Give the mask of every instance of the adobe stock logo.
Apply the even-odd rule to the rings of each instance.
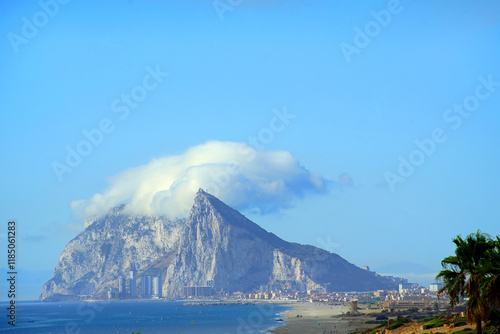
[[[238,148],[238,153],[249,163],[253,161],[257,156],[257,150],[263,150],[266,146],[272,142],[277,134],[285,130],[288,125],[298,116],[289,112],[285,106],[281,111],[275,108],[272,111],[274,115],[269,119],[268,127],[263,127],[258,131],[256,136],[248,136],[247,143],[250,147],[243,144]],[[203,188],[213,195],[218,196],[221,190],[227,187],[231,184],[231,179],[241,173],[240,167],[236,161],[225,164],[225,167],[216,172],[211,173],[211,181],[204,185]]]
[[[402,183],[414,173],[417,167],[423,165],[427,158],[433,155],[436,151],[439,144],[443,144],[448,138],[444,129],[438,127],[432,130],[429,137],[422,140],[416,139],[414,142],[417,147],[406,157],[398,156],[399,163],[396,174],[387,170],[383,175],[392,192],[394,192],[397,184]],[[479,84],[474,88],[474,93],[467,96],[463,99],[462,103],[456,103],[451,107],[445,110],[442,117],[445,123],[449,123],[452,130],[457,131],[462,125],[464,119],[468,119],[472,114],[471,113],[479,109],[481,102],[489,98],[496,90],[500,86],[500,82],[493,81],[491,74],[486,79],[482,76],[478,77]]]
[[[382,29],[386,27],[391,23],[394,16],[402,12],[403,10],[399,0],[390,0],[387,4],[387,8],[377,12],[371,11],[372,20],[368,21],[362,30],[358,25],[353,28],[355,33],[352,44],[345,42],[341,42],[339,46],[347,62],[350,63],[353,54],[360,54],[362,50],[369,46],[373,38],[375,38],[381,33]]]
[[[19,53],[19,48],[22,44],[26,44],[38,34],[39,30],[47,25],[51,18],[54,18],[58,13],[60,9],[60,5],[65,5],[71,0],[48,0],[46,1],[39,1],[38,4],[41,9],[32,15],[31,20],[24,16],[21,19],[22,23],[20,34],[17,34],[13,32],[8,32],[7,37],[15,53]]]
[[[232,12],[236,7],[240,6],[243,2],[243,0],[213,0],[212,4],[218,16],[221,21],[224,21],[224,16],[226,11]]]

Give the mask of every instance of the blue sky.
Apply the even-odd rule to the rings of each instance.
[[[112,186],[113,176],[163,157],[185,156],[185,152],[211,141],[251,143],[251,137],[265,136],[278,110],[295,116],[257,148],[267,152],[289,151],[291,164],[321,177],[327,187],[320,191],[293,181],[284,191],[290,194],[286,206],[280,198],[273,209],[264,212],[251,204],[255,197],[247,198],[242,212],[266,229],[287,240],[323,247],[360,266],[367,265],[374,269],[392,267],[416,281],[426,283],[439,268],[441,259],[453,251],[451,238],[480,230],[499,235],[499,199],[500,87],[500,5],[495,1],[476,2],[464,1],[372,1],[368,4],[348,1],[194,1],[128,0],[96,2],[42,0],[0,3],[0,54],[2,59],[0,139],[2,143],[0,221],[16,220],[18,224],[18,268],[31,271],[52,271],[65,245],[76,236],[84,222],[71,206],[72,201],[88,200]],[[106,130],[89,149],[90,153],[59,177],[53,168],[55,162],[66,165],[67,148],[75,150],[86,138],[82,132],[100,128]],[[417,278],[395,268],[406,261],[426,267]],[[401,158],[418,166],[401,177]],[[126,111],[125,95],[135,95],[140,100]],[[430,144],[426,154],[414,141]],[[345,45],[358,51],[346,54]],[[0,233],[4,245],[6,233]]]

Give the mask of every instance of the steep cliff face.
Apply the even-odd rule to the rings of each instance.
[[[312,246],[289,243],[266,231],[210,194],[200,190],[196,195],[189,217],[184,220],[171,221],[157,217],[130,217],[123,213],[123,207],[118,207],[107,215],[88,222],[84,231],[67,245],[56,268],[53,278],[44,285],[40,300],[51,300],[89,298],[100,298],[109,287],[117,287],[117,278],[121,275],[126,276],[130,267],[135,267],[139,275],[152,273],[163,277],[163,295],[169,297],[181,297],[183,286],[204,286],[211,279],[217,292],[253,291],[261,285],[290,283],[295,284],[306,284],[311,288],[325,286],[334,291],[362,291],[393,288],[395,284],[387,279],[356,267],[337,255]]]
[[[123,211],[123,206],[119,206],[107,215],[88,221],[85,226],[85,230],[67,244],[61,255],[59,263],[55,269],[53,278],[44,284],[40,300],[66,300],[92,298],[103,298],[107,289],[111,287],[117,287],[117,279],[120,275],[127,276],[130,268],[134,268],[139,272],[143,271],[160,258],[167,256],[176,250],[176,244],[185,225],[185,220],[170,221],[160,217],[136,217],[127,215]]]
[[[215,291],[247,291],[266,283],[272,273],[273,261],[273,251],[277,244],[285,242],[264,230],[221,202],[213,196],[200,191],[195,198],[195,202],[187,222],[185,233],[181,236],[178,255],[167,272],[165,284],[165,288],[168,295],[179,295],[181,286],[200,285],[205,285],[208,280],[213,280]]]

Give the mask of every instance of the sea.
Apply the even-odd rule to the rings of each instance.
[[[127,333],[158,334],[162,333],[183,334],[230,334],[269,333],[269,330],[284,324],[277,320],[283,318],[282,313],[290,309],[290,307],[275,304],[249,305],[184,305],[182,301],[152,301],[89,302],[34,302],[24,301],[16,302],[15,316],[16,316],[15,326],[8,325],[8,302],[0,303],[3,315],[0,319],[0,333],[55,334],[100,334]]]

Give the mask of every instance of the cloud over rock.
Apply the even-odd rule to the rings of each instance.
[[[210,141],[189,149],[181,155],[170,156],[154,159],[145,165],[126,170],[110,178],[110,187],[102,193],[96,194],[87,200],[72,201],[71,205],[74,210],[86,218],[106,213],[110,209],[120,203],[127,203],[127,209],[131,214],[164,215],[173,218],[187,214],[192,204],[194,196],[198,189],[202,188],[238,210],[252,209],[265,213],[291,206],[294,199],[299,198],[310,192],[316,193],[325,191],[326,181],[319,175],[311,172],[301,166],[296,158],[289,151],[259,151],[245,143]]]

